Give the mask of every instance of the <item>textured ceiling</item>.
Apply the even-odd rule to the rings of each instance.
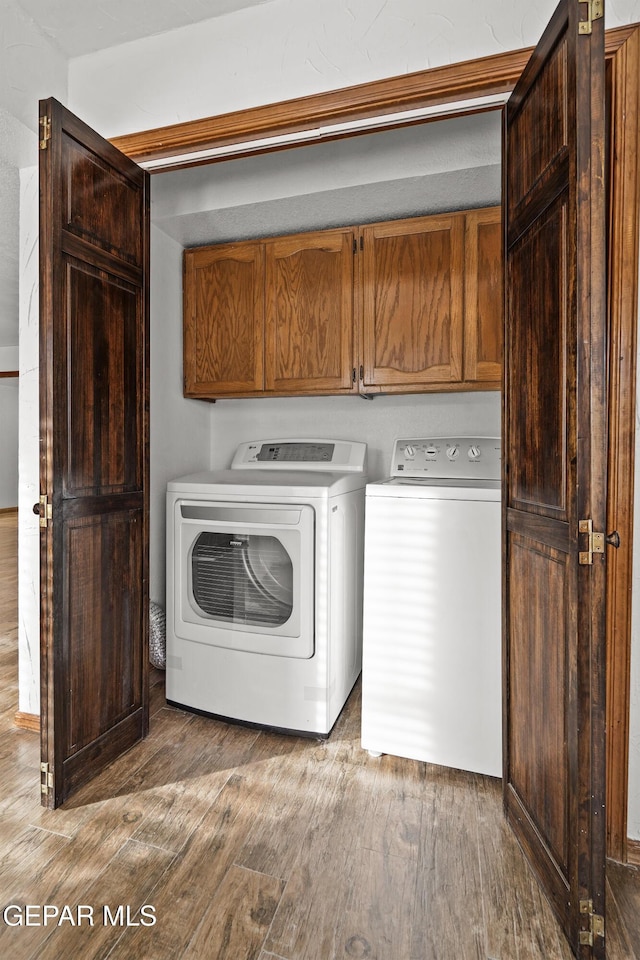
[[[68,59],[209,19],[271,1],[269,0],[17,0],[18,6],[39,25],[43,32]]]

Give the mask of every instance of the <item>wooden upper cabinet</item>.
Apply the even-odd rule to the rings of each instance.
[[[468,212],[466,216],[465,269],[464,377],[464,381],[483,381],[500,382],[502,369],[503,313],[503,279],[504,275],[501,212],[501,207],[491,207]]]
[[[363,390],[372,386],[395,392],[411,387],[419,390],[424,384],[453,382],[462,380],[463,346],[464,250],[465,214],[450,214],[374,224],[362,228],[363,246],[362,281],[363,289]]]
[[[241,242],[186,250],[184,256],[184,392],[186,396],[208,398],[257,392],[263,390],[264,245],[260,242]]]
[[[265,387],[267,392],[295,394],[352,392],[355,388],[352,373],[354,369],[354,247],[355,235],[353,230],[336,230],[302,234],[265,241],[266,269],[265,302]]]
[[[499,389],[501,373],[503,297],[501,210],[497,207],[190,249],[184,253],[184,351],[185,395],[207,399],[236,396],[407,393],[427,391]]]

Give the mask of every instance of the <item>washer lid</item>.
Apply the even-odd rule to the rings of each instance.
[[[178,478],[168,483],[168,492],[179,493],[189,496],[198,495],[233,497],[249,497],[253,500],[259,499],[263,501],[269,498],[287,498],[292,497],[308,499],[335,496],[365,487],[366,476],[361,472],[342,474],[305,471],[259,470],[241,471],[235,470],[205,471]]]
[[[497,480],[480,480],[441,478],[422,479],[407,477],[396,477],[389,479],[367,484],[366,497],[409,498],[413,499],[482,501],[501,502],[501,482]]]

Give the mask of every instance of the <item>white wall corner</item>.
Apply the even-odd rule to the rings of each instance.
[[[20,372],[19,385],[19,442],[18,457],[19,475],[18,586],[19,608],[19,710],[26,713],[38,714],[40,710],[39,669],[40,645],[39,522],[32,509],[39,496],[39,264],[38,244],[39,219],[39,183],[37,166],[20,170],[21,201],[20,206],[20,298],[19,321]]]

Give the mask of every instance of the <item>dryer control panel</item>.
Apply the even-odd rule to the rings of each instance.
[[[366,443],[354,441],[319,439],[292,439],[260,440],[243,443],[238,448],[231,465],[231,469],[240,469],[321,471],[327,473],[364,473],[366,466]]]
[[[390,477],[403,477],[433,479],[487,480],[501,480],[501,440],[495,437],[436,437],[434,438],[418,438],[399,439],[395,440],[390,472]]]

